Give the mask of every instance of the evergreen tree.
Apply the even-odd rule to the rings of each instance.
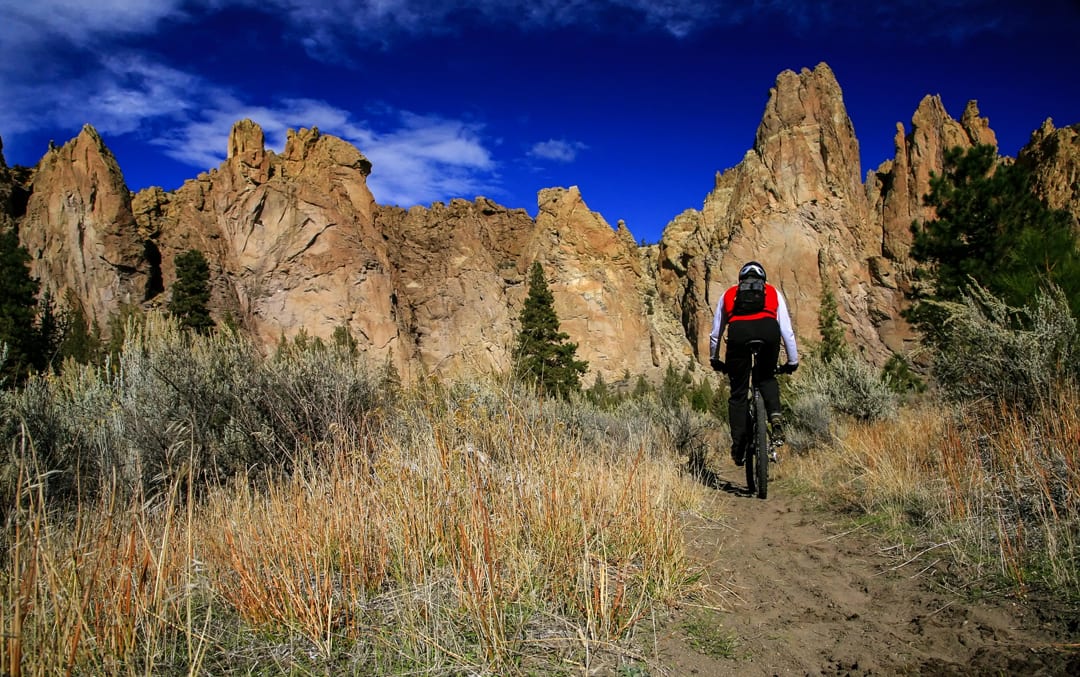
[[[96,325],[92,328],[87,320],[83,307],[70,289],[66,297],[68,307],[66,329],[59,347],[59,351],[62,358],[70,358],[81,364],[88,364],[98,360],[102,350],[100,331]]]
[[[581,390],[580,377],[587,369],[587,363],[576,359],[577,344],[568,342],[569,336],[559,330],[559,322],[554,306],[554,298],[547,284],[541,264],[534,261],[530,272],[529,291],[519,318],[520,328],[515,352],[514,371],[516,377],[526,382],[534,384],[545,394],[562,397]]]
[[[632,394],[633,398],[643,398],[651,392],[654,392],[652,387],[642,374],[639,374],[636,381]]]
[[[689,372],[684,370],[681,374],[672,363],[668,363],[659,392],[661,402],[667,409],[678,409],[682,402],[688,396],[688,382]]]
[[[817,350],[819,356],[823,362],[827,363],[838,357],[843,357],[847,351],[844,328],[840,322],[837,300],[830,286],[826,284],[822,291],[822,299],[818,315],[818,327],[822,338]]]
[[[168,310],[179,319],[182,326],[192,329],[200,333],[205,333],[215,326],[208,309],[210,299],[209,276],[209,266],[203,254],[198,250],[193,249],[176,257],[175,263],[176,267],[177,279],[173,286],[171,299]]]
[[[20,381],[38,360],[38,334],[35,325],[37,310],[36,296],[39,289],[38,281],[31,277],[29,269],[30,257],[26,249],[19,244],[17,234],[13,229],[0,229],[0,343],[7,344],[7,359],[0,367],[0,380],[7,384]]]
[[[912,227],[915,235],[910,255],[925,265],[918,273],[930,284],[918,293],[910,318],[926,332],[933,334],[941,323],[932,303],[922,301],[957,301],[972,280],[1012,306],[1021,307],[1032,301],[1037,290],[1050,282],[1059,286],[1070,300],[1074,316],[1080,316],[1080,251],[1070,215],[1062,210],[1052,210],[1034,194],[1029,170],[1017,164],[999,164],[994,146],[980,145],[966,151],[958,147],[945,152],[945,174],[933,176],[925,203],[936,209],[936,219]]]

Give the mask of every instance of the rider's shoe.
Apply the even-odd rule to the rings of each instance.
[[[734,445],[731,450],[731,457],[733,461],[736,466],[741,467],[744,465],[744,456],[741,449],[737,449]]]
[[[783,425],[781,413],[777,412],[770,415],[771,438],[774,446],[780,446],[784,444]]]

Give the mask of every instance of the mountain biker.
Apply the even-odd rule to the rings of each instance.
[[[779,388],[775,377],[776,373],[793,373],[798,367],[798,351],[785,298],[772,284],[767,284],[764,267],[755,260],[743,264],[738,276],[739,283],[727,289],[717,306],[710,338],[710,363],[713,369],[728,375],[730,384],[729,419],[732,441],[731,457],[737,466],[742,466],[747,417],[746,408],[751,367],[751,355],[747,343],[753,339],[765,340],[765,348],[759,352],[753,377],[761,391],[775,440],[782,440],[782,422]],[[719,343],[728,328],[726,362],[719,359]],[[784,342],[787,364],[777,367],[781,337]]]

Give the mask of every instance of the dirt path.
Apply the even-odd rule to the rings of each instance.
[[[706,582],[717,597],[716,608],[683,608],[659,636],[656,645],[663,673],[673,675],[761,675],[994,674],[1053,675],[1080,674],[1080,633],[1063,623],[1043,624],[1028,605],[1007,600],[973,603],[934,583],[937,553],[930,551],[908,562],[885,544],[845,525],[841,518],[810,510],[788,492],[782,481],[773,484],[767,501],[742,495],[743,470],[728,464],[717,479],[715,520],[696,516],[687,527],[691,554],[707,564]],[[700,650],[701,629],[688,629],[688,623],[704,619],[729,641],[726,652]]]

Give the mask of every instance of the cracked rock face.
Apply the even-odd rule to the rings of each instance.
[[[20,223],[20,239],[32,258],[32,271],[59,300],[72,297],[81,303],[86,317],[104,328],[109,318],[123,306],[135,306],[147,299],[151,271],[132,211],[129,193],[115,159],[93,127],[85,126],[76,138],[59,148],[51,148],[38,164],[33,174],[30,196]]]
[[[714,306],[745,260],[760,260],[788,300],[801,344],[807,348],[818,340],[817,317],[823,294],[833,293],[851,345],[878,364],[909,347],[913,334],[901,317],[912,269],[910,224],[934,216],[922,203],[932,173],[941,173],[947,147],[997,143],[988,122],[971,101],[958,122],[946,113],[939,97],[926,96],[912,115],[910,131],[897,124],[894,156],[861,179],[858,143],[836,79],[827,64],[778,75],[751,148],[738,165],[720,173],[700,209],[688,209],[670,221],[659,244],[640,248],[622,223],[615,228],[588,207],[577,187],[540,190],[536,219],[481,197],[407,209],[377,206],[365,182],[373,167],[356,147],[316,129],[290,131],[282,154],[266,150],[262,128],[248,119],[234,124],[222,165],[170,191],[150,187],[132,196],[111,153],[91,126],[61,148],[50,148],[29,177],[0,165],[0,226],[16,224],[44,288],[79,303],[102,329],[122,307],[165,308],[176,276],[174,258],[192,248],[202,251],[211,265],[212,315],[247,329],[267,349],[300,333],[330,341],[338,328],[347,328],[373,364],[393,364],[402,375],[500,370],[510,367],[529,266],[538,259],[544,267],[561,323],[592,372],[610,383],[637,373],[658,381],[669,364],[681,369],[695,359],[705,364]],[[1053,205],[1078,214],[1078,126],[1057,130],[1048,120],[1017,157],[1034,171],[1037,189]]]

